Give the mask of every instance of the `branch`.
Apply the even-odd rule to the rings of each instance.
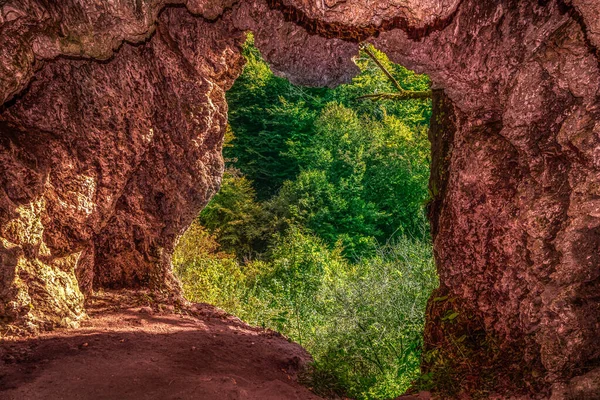
[[[386,68],[376,56],[369,48],[368,44],[362,43],[359,48],[366,53],[376,64],[379,68],[387,77],[398,91],[398,93],[383,93],[364,95],[356,98],[356,100],[369,100],[373,101],[390,99],[398,101],[414,99],[423,100],[432,98],[432,94],[431,90],[423,91],[415,91],[403,89],[400,84]]]
[[[368,45],[363,44],[362,43],[361,48],[377,65],[391,81],[398,91],[402,92],[404,90],[399,83],[385,67],[379,60],[371,51],[368,47]]]
[[[356,100],[369,100],[373,101],[382,100],[396,100],[400,101],[413,99],[424,100],[428,99],[432,97],[432,91],[404,91],[400,93],[386,93],[370,94],[357,97]]]

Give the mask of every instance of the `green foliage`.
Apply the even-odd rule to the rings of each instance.
[[[246,282],[246,275],[234,257],[225,253],[217,252],[219,245],[214,236],[210,235],[202,226],[195,222],[182,237],[173,256],[173,263],[175,267],[175,272],[181,280],[187,298],[199,302],[204,302],[218,305],[224,309],[235,311],[240,310],[240,302],[243,298]]]
[[[326,271],[332,268],[339,268],[345,262],[337,250],[330,251],[320,239],[313,235],[304,233],[298,227],[292,227],[286,234],[281,236],[272,250],[270,263],[262,263],[261,271],[254,281],[249,294],[248,303],[253,304],[252,311],[245,313],[245,319],[254,324],[274,329],[292,338],[304,346],[309,346],[316,326],[321,325],[325,316],[321,313],[315,301],[319,294]]]
[[[369,254],[374,241],[384,241],[398,231],[416,235],[424,224],[423,206],[428,196],[427,183],[429,172],[429,148],[424,128],[410,128],[397,117],[387,116],[381,122],[366,117],[360,118],[355,111],[336,103],[329,103],[322,111],[315,123],[316,134],[308,144],[295,144],[290,151],[298,161],[301,171],[294,181],[287,181],[271,204],[274,213],[309,228],[331,245],[341,242],[346,254],[354,257]]]
[[[250,259],[265,248],[269,235],[268,215],[261,205],[255,201],[255,192],[250,181],[240,174],[237,170],[230,168],[225,171],[220,190],[199,216],[199,222],[213,234],[223,251],[236,254],[239,259]]]
[[[378,248],[375,256],[343,269],[330,269],[324,279],[326,283],[321,297],[325,316],[336,322],[327,324],[321,329],[311,351],[315,356],[318,368],[324,369],[335,375],[350,396],[357,398],[393,398],[404,392],[411,382],[418,377],[425,309],[429,295],[438,285],[429,242],[402,237],[394,243]]]
[[[343,394],[360,399],[381,399],[399,396],[418,376],[425,303],[437,282],[423,207],[428,197],[429,145],[426,134],[431,108],[430,101],[356,101],[361,95],[394,91],[394,87],[380,69],[364,53],[357,61],[362,73],[349,84],[333,89],[310,89],[297,87],[274,75],[262,59],[250,36],[243,51],[249,63],[227,96],[230,108],[230,126],[224,151],[228,166],[219,192],[180,241],[173,261],[189,300],[212,303],[250,323],[274,329],[303,345],[314,357],[310,385],[322,394]],[[429,79],[391,63],[383,53],[371,50],[406,90],[429,90]]]
[[[358,119],[368,119],[359,125],[369,135],[369,121],[379,121],[386,124],[386,116],[395,116],[411,129],[427,126],[431,115],[431,101],[408,100],[400,102],[389,100],[375,102],[355,100],[361,95],[393,91],[393,86],[383,72],[367,57],[362,53],[357,63],[362,72],[349,84],[334,89],[319,89],[294,86],[286,80],[275,76],[261,57],[259,52],[253,45],[253,38],[251,34],[244,48],[247,63],[243,73],[226,95],[230,107],[229,122],[235,134],[232,146],[225,149],[225,154],[245,176],[252,181],[260,201],[275,195],[286,180],[294,180],[301,168],[299,157],[315,136],[323,134],[315,130],[315,122],[322,117],[322,112],[333,102],[353,111]],[[390,69],[406,90],[427,90],[431,84],[427,76],[417,74],[391,62],[383,53],[371,48],[383,65]]]
[[[375,231],[374,220],[376,211],[369,204],[365,204],[359,196],[344,197],[351,194],[352,188],[341,188],[329,182],[326,173],[322,171],[313,170],[302,172],[294,182],[287,182],[274,202],[274,207],[281,207],[287,218],[295,223],[303,225],[320,236],[331,246],[337,243],[342,245],[346,254],[361,254],[369,252],[373,248]]]
[[[378,221],[378,227],[383,233],[378,239],[388,238],[395,234],[398,230],[405,234],[418,236],[422,234],[422,229],[426,224],[424,205],[429,197],[428,190],[430,146],[427,136],[426,127],[410,128],[399,117],[389,116],[380,123],[372,123],[372,143],[369,154],[369,166],[364,177],[365,185],[365,200],[377,205],[379,211],[387,217]]]
[[[295,227],[278,239],[269,262],[255,261],[242,266],[232,258],[214,256],[185,260],[181,255],[174,258],[187,298],[194,301],[209,302],[237,315],[249,323],[277,330],[304,346],[315,358],[313,377],[327,376],[326,385],[322,379],[313,378],[310,384],[322,392],[337,391],[358,399],[388,398],[400,395],[418,375],[425,306],[430,293],[438,285],[429,242],[403,238],[391,244],[378,248],[375,256],[352,264],[342,256],[339,248],[331,250],[317,237]],[[199,235],[193,231],[183,236],[189,241],[188,236]]]
[[[312,135],[312,123],[316,114],[315,96],[325,90],[302,88],[294,86],[284,79],[275,76],[260,56],[259,52],[253,45],[253,39],[251,34],[244,48],[247,63],[243,73],[227,93],[227,99],[229,106],[229,122],[236,135],[231,147],[225,149],[225,156],[234,161],[236,166],[252,181],[259,199],[265,199],[278,190],[285,180],[293,178],[300,169],[294,159],[285,155],[288,140],[301,141]]]

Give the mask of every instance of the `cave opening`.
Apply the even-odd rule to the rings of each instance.
[[[253,34],[249,34],[243,49],[246,67],[227,94],[229,117],[224,146],[225,170],[220,190],[180,240],[173,257],[174,267],[188,300],[213,304],[253,325],[272,329],[303,345],[315,359],[304,380],[321,395],[343,395],[355,398],[392,398],[403,394],[419,377],[426,302],[438,286],[428,222],[425,213],[426,203],[432,200],[428,187],[431,160],[428,133],[432,110],[429,78],[390,62],[386,55],[370,45],[363,46],[354,60],[360,71],[352,81],[335,88],[310,88],[296,85],[274,74],[254,44]]]
[[[481,397],[599,398],[600,344],[596,337],[600,326],[599,146],[600,141],[598,1],[408,1],[382,0],[377,8],[363,1],[182,1],[179,7],[159,0],[111,2],[91,0],[58,2],[6,0],[1,2],[0,143],[0,323],[3,351],[18,340],[8,336],[16,332],[37,333],[63,327],[72,328],[101,320],[89,305],[112,289],[133,289],[152,294],[152,313],[166,306],[184,309],[178,280],[173,278],[171,259],[175,243],[220,186],[223,171],[222,140],[227,124],[227,91],[241,72],[243,32],[254,30],[257,46],[273,68],[294,82],[317,86],[336,85],[358,72],[350,58],[358,52],[358,41],[369,40],[396,62],[429,75],[433,83],[429,216],[440,286],[428,303],[423,370],[437,370],[433,387],[445,398],[477,394]],[[393,251],[367,253],[373,246],[369,224],[381,216],[360,193],[381,197],[378,184],[361,191],[357,173],[376,180],[379,175],[367,168],[373,160],[386,164],[369,153],[371,138],[360,137],[365,121],[346,102],[316,104],[317,92],[298,88],[295,97],[279,99],[269,118],[280,134],[278,144],[264,139],[264,147],[248,158],[255,161],[256,178],[229,168],[223,186],[255,195],[244,210],[287,228],[296,220],[317,221],[310,229],[323,228],[319,241],[302,229],[277,236],[287,249],[265,242],[247,247],[234,245],[231,253],[217,251],[207,230],[196,227],[213,259],[207,268],[228,264],[232,270],[217,286],[224,291],[236,291],[229,276],[236,275],[259,291],[259,273],[246,276],[240,267],[263,265],[274,273],[297,264],[257,259],[263,252],[294,261],[309,253],[308,272],[338,263],[328,278],[345,281],[343,265],[363,278],[359,254],[385,261]],[[261,163],[271,162],[269,148],[298,163],[280,163],[275,179],[260,179]],[[295,298],[285,313],[265,314],[265,319],[299,328]],[[311,291],[314,281],[298,279],[272,285],[276,290],[293,287],[296,281]],[[325,110],[336,123],[305,124]],[[394,115],[381,113],[370,119],[379,123],[381,133]],[[229,154],[244,135],[232,125]],[[267,289],[254,296],[256,303],[276,302]],[[368,300],[366,284],[354,286],[357,300]],[[337,147],[346,158],[336,165],[329,149]],[[351,214],[339,188],[355,198]],[[301,146],[303,134],[316,140],[307,151]],[[380,112],[376,100],[355,103]],[[25,386],[28,379],[16,367],[12,373]],[[266,201],[278,218],[261,212]],[[285,194],[272,201],[269,190]],[[324,189],[321,197],[311,195],[314,188]],[[449,396],[439,378],[452,386]],[[206,213],[226,211],[210,205]],[[344,221],[345,231],[337,232],[338,221]],[[121,315],[119,322],[127,326],[129,316]],[[319,137],[303,126],[319,128]],[[335,136],[342,129],[357,134]],[[327,292],[337,305],[337,291]],[[365,146],[351,146],[358,137]],[[358,153],[364,162],[351,162]],[[307,334],[297,339],[307,345]]]

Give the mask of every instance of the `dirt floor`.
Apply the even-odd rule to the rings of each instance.
[[[124,295],[105,295],[94,298],[89,310],[90,318],[80,329],[58,330],[33,337],[11,337],[0,340],[0,400],[46,399],[50,400],[69,399],[296,399],[320,399],[298,382],[298,373],[311,358],[299,345],[289,342],[279,334],[251,327],[211,306],[195,305],[186,308],[184,314],[169,306],[147,306]]]

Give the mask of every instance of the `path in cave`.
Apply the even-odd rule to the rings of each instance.
[[[161,307],[162,311],[141,305],[130,297],[113,293],[95,298],[89,310],[90,317],[80,329],[60,330],[43,334],[34,338],[7,338],[0,343],[0,398],[5,400],[42,399],[297,399],[319,399],[305,387],[298,383],[298,371],[311,358],[299,345],[289,342],[279,334],[251,327],[211,306],[195,304],[192,315],[177,314],[169,307]]]

